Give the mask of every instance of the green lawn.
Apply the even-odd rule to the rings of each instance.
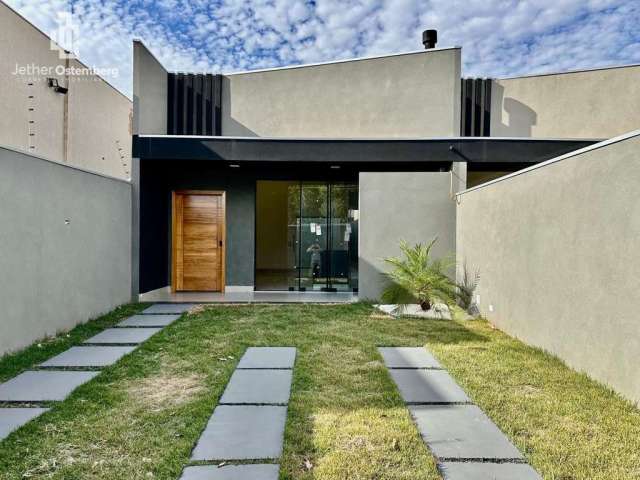
[[[362,304],[338,306],[218,306],[182,318],[76,392],[69,399],[0,443],[0,478],[113,479],[177,479],[243,351],[249,346],[296,346],[298,350],[281,467],[282,479],[440,479],[431,456],[422,442],[377,353],[376,345],[427,345],[471,396],[524,452],[530,463],[548,479],[640,479],[640,411],[608,390],[565,367],[561,362],[491,329],[487,323],[391,319]],[[52,354],[64,348],[55,342],[0,360],[0,379],[6,379],[44,358],[45,350]],[[103,327],[140,307],[126,307],[97,322]],[[65,347],[86,337],[75,333],[61,341]]]

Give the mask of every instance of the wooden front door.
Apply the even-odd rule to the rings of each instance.
[[[225,240],[225,201],[224,192],[196,191],[178,191],[173,193],[172,260],[172,291],[224,291]]]

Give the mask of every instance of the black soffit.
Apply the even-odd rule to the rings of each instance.
[[[287,139],[251,137],[205,137],[199,136],[143,135],[133,137],[133,157],[142,159],[165,160],[189,160],[246,162],[311,162],[334,163],[413,162],[453,162],[457,161],[507,163],[537,163],[597,143],[599,140],[468,137],[421,139]]]

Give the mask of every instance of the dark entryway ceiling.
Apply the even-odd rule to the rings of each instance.
[[[427,139],[298,139],[246,137],[174,136],[169,135],[147,136],[133,136],[133,158],[163,160],[173,159],[239,162],[316,162],[341,164],[364,163],[393,163],[397,162],[412,163],[447,163],[459,161],[501,163],[538,163],[572,151],[592,145],[600,140],[576,139],[553,139],[466,137]]]

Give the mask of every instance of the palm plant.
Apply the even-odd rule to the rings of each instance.
[[[469,312],[472,308],[474,304],[473,295],[478,285],[480,278],[479,270],[476,270],[473,276],[469,273],[466,262],[463,262],[461,269],[461,280],[457,286],[457,291],[458,303],[465,311]]]
[[[412,246],[402,239],[400,243],[400,249],[404,258],[396,257],[385,258],[385,262],[393,267],[392,271],[386,274],[389,283],[382,293],[383,302],[398,305],[400,309],[404,309],[408,304],[418,303],[424,311],[431,309],[432,305],[438,300],[444,303],[450,304],[454,302],[456,297],[456,285],[445,273],[447,269],[451,268],[455,263],[448,257],[434,260],[431,256],[431,250],[438,238],[434,238],[429,244],[417,244]]]

